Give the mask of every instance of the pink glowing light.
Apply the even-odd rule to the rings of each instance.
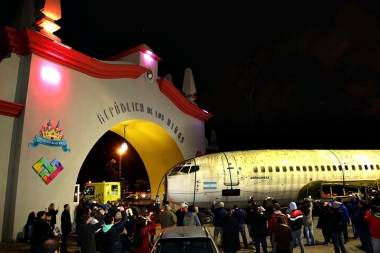
[[[57,84],[60,82],[61,78],[60,73],[56,70],[54,68],[48,67],[43,67],[41,70],[41,75],[42,79],[49,83],[53,84]]]
[[[153,59],[151,55],[152,53],[150,51],[146,51],[148,52],[144,53],[144,59],[147,61],[152,61]]]

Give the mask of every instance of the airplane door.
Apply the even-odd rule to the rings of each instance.
[[[239,185],[239,171],[237,166],[236,161],[234,156],[223,155],[221,158],[223,168],[224,176],[224,185],[229,186],[235,186]]]

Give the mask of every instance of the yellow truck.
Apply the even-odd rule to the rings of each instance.
[[[86,199],[89,200],[95,198],[97,198],[100,203],[103,204],[107,203],[107,201],[115,201],[120,199],[121,197],[121,191],[120,182],[98,182],[96,183],[87,183],[84,190],[83,194]]]

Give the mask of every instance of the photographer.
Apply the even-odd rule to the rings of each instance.
[[[369,229],[370,234],[372,237],[372,244],[373,252],[379,253],[380,249],[380,229],[379,231],[380,224],[380,220],[379,207],[377,206],[372,205],[370,210],[365,214],[364,219],[366,221],[369,223],[370,231]]]

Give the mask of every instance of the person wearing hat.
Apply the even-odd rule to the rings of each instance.
[[[341,251],[342,253],[346,253],[346,251],[342,238],[342,229],[343,213],[340,209],[340,208],[342,204],[341,202],[335,200],[332,205],[333,208],[331,213],[328,214],[327,221],[330,225],[330,234],[332,242],[333,243],[335,252],[337,253]]]
[[[297,241],[300,246],[301,250],[301,253],[304,253],[305,251],[303,242],[302,237],[303,214],[300,210],[297,209],[297,205],[294,201],[289,203],[289,208],[291,212],[288,216],[289,221],[289,225],[292,230],[293,241],[292,242],[290,246],[290,252],[293,252],[294,245],[295,245]]]
[[[181,203],[181,208],[177,210],[175,214],[177,218],[177,226],[184,226],[183,221],[185,215],[187,211],[188,204],[186,202],[182,202],[184,203]]]

